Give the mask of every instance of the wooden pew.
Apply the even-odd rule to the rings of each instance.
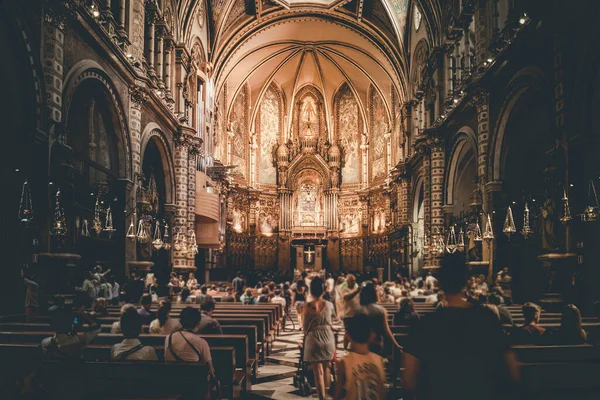
[[[250,389],[252,372],[253,368],[249,368],[248,345],[248,337],[245,335],[199,335],[207,341],[210,347],[235,347],[236,367],[244,371],[243,389],[246,391]],[[39,344],[44,338],[52,336],[53,332],[41,332],[0,332],[0,343],[10,344],[15,343],[20,343]],[[111,346],[122,341],[123,337],[119,334],[107,334],[101,333],[93,340],[92,345],[104,345]],[[163,348],[165,341],[165,336],[157,335],[140,335],[139,340],[143,343],[158,348]]]
[[[199,395],[205,392],[208,384],[208,367],[192,363],[128,362],[108,362],[110,347],[106,347],[101,351],[105,356],[103,361],[89,360],[74,363],[55,360],[43,359],[39,345],[29,344],[0,344],[0,359],[4,366],[11,366],[19,362],[24,371],[38,367],[40,380],[55,398],[68,399],[103,399],[107,397],[143,397],[193,395],[200,399]],[[234,348],[222,349],[232,354]]]

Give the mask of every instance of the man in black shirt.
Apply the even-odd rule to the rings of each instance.
[[[418,399],[449,399],[474,400],[503,398],[512,388],[512,383],[519,379],[516,356],[510,349],[501,325],[497,318],[487,310],[474,306],[468,302],[464,292],[467,270],[464,258],[457,254],[445,258],[440,274],[440,283],[446,295],[448,305],[416,323],[404,348],[403,363],[405,370],[403,378],[403,384],[406,390],[418,394]]]
[[[239,271],[237,275],[232,281],[232,285],[234,289],[235,294],[238,301],[243,292],[245,284],[243,277],[242,279],[242,275]]]

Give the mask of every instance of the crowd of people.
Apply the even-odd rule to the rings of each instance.
[[[165,336],[164,360],[197,362],[208,365],[213,375],[209,345],[197,334],[222,334],[221,326],[213,316],[216,297],[222,302],[238,302],[244,305],[267,303],[282,304],[286,321],[296,311],[299,325],[296,329],[303,331],[302,360],[312,371],[318,397],[324,400],[330,391],[339,399],[384,398],[386,377],[383,359],[394,351],[402,353],[402,383],[405,390],[426,399],[438,397],[473,399],[480,398],[482,393],[493,393],[499,385],[510,391],[519,379],[518,363],[510,346],[514,344],[582,344],[599,338],[589,338],[582,326],[581,314],[576,306],[569,304],[563,309],[560,327],[546,330],[540,323],[541,308],[530,301],[522,306],[524,324],[516,326],[508,306],[512,303],[510,288],[511,278],[507,270],[500,271],[489,287],[485,275],[469,276],[466,265],[460,257],[447,256],[439,274],[408,278],[397,276],[394,281],[380,282],[376,278],[360,281],[352,274],[334,276],[322,273],[300,274],[290,281],[281,282],[265,279],[250,287],[245,273],[238,273],[231,283],[200,285],[192,273],[185,281],[182,275],[171,274],[168,296],[158,298],[157,279],[134,274],[119,293],[119,284],[100,267],[90,271],[72,305],[67,305],[62,297],[57,297],[48,311],[54,335],[41,343],[46,355],[54,357],[80,357],[84,348],[101,332],[96,318],[107,316],[107,304],[122,304],[119,320],[112,324],[111,333],[123,335],[123,341],[112,346],[111,359],[118,361],[159,360],[155,348],[142,344],[138,338],[143,331]],[[412,327],[403,348],[398,344],[389,325],[388,310],[390,304],[397,305],[391,324]],[[345,356],[338,360],[336,355],[336,322],[343,323]],[[435,307],[436,311],[423,318],[414,306],[416,298]],[[178,319],[171,316],[172,302],[191,305],[182,309]],[[335,385],[332,389],[329,365],[336,359]]]

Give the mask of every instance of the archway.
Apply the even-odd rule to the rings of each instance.
[[[169,275],[172,265],[171,252],[163,247],[155,247],[153,242],[155,238],[163,239],[165,234],[172,235],[167,225],[172,225],[172,221],[169,221],[165,212],[165,206],[170,198],[169,189],[172,175],[168,165],[168,152],[162,140],[161,132],[154,129],[145,147],[142,159],[142,169],[143,181],[138,189],[138,207],[139,217],[143,218],[149,224],[152,239],[143,243],[138,242],[136,247],[137,255],[137,260],[150,261],[154,263],[151,270],[156,277],[161,288],[164,288],[169,279]]]
[[[40,103],[44,97],[41,92],[39,78],[44,75],[36,63],[35,46],[31,46],[27,41],[29,37],[36,37],[25,30],[20,22],[16,23],[12,11],[3,7],[0,16],[0,50],[2,54],[8,55],[3,62],[4,73],[0,75],[0,83],[3,90],[3,98],[8,99],[3,106],[3,127],[2,144],[0,148],[3,200],[4,206],[0,208],[0,213],[3,226],[0,234],[1,244],[0,256],[4,264],[0,275],[0,279],[5,285],[0,296],[0,307],[4,315],[23,313],[23,302],[13,301],[24,297],[25,289],[20,276],[20,266],[31,266],[31,253],[38,252],[44,247],[33,248],[33,238],[45,244],[47,236],[46,232],[47,162],[48,158],[47,141],[41,140],[44,136],[42,132],[35,141],[36,128],[42,130],[46,128],[40,124],[46,118]],[[33,210],[33,218],[26,228],[18,218],[23,184],[27,181],[32,194]],[[39,281],[39,274],[35,279]]]
[[[61,203],[64,208],[68,227],[66,237],[52,243],[54,249],[64,251],[70,250],[82,256],[82,264],[89,268],[96,264],[101,264],[119,275],[124,273],[125,247],[125,216],[123,212],[128,194],[123,175],[125,171],[121,139],[124,134],[118,111],[115,107],[114,100],[105,83],[97,79],[86,79],[80,81],[69,100],[69,107],[66,113],[64,141],[68,147],[55,142],[51,155],[51,175],[57,189],[61,191]]]
[[[495,200],[494,209],[495,216],[494,227],[496,238],[496,270],[508,266],[514,278],[513,288],[516,301],[538,300],[545,281],[538,255],[547,251],[542,248],[541,231],[541,209],[548,198],[560,199],[559,189],[565,180],[552,174],[554,170],[559,170],[560,158],[550,155],[549,150],[555,147],[556,137],[551,107],[547,100],[552,97],[530,87],[525,87],[511,100],[512,106],[502,120],[506,121],[501,132],[502,152],[498,155],[501,161],[499,170],[503,185],[503,198]],[[510,204],[518,233],[509,237],[503,234],[503,226]],[[519,233],[523,225],[524,204],[528,205],[530,212],[530,223],[534,232],[533,236],[526,239]],[[559,230],[557,201],[554,208],[555,230]]]

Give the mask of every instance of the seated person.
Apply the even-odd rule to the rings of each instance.
[[[420,318],[419,314],[415,310],[415,306],[413,301],[410,297],[405,297],[400,300],[399,309],[394,314],[393,321],[393,325],[411,325]]]
[[[221,294],[218,289],[216,285],[212,284],[214,285],[211,285],[210,290],[208,290],[207,294],[211,296],[219,296]]]
[[[65,307],[55,310],[50,316],[50,326],[55,332],[54,336],[42,340],[41,346],[45,355],[55,358],[81,358],[84,350],[101,331],[101,326],[95,322],[91,316],[83,311],[83,305],[75,303],[72,310]]]
[[[240,301],[245,305],[257,304],[256,303],[256,297],[255,299],[252,295],[252,289],[248,288],[247,288],[244,294],[240,297]]]
[[[135,308],[130,307],[126,309],[120,318],[120,326],[125,340],[112,346],[111,353],[111,360],[118,361],[134,360],[145,361],[159,361],[155,349],[151,346],[143,345],[138,338],[140,334],[142,326],[142,318]]]
[[[171,310],[171,302],[167,300],[159,302],[159,307],[157,313],[157,318],[151,322],[149,329],[149,333],[154,334],[162,334],[164,335],[169,334],[181,328],[179,322],[176,318],[170,318],[169,314]]]
[[[513,319],[509,309],[504,306],[502,297],[495,293],[491,293],[488,297],[488,300],[490,304],[497,306],[499,312],[500,320],[501,324],[506,325],[513,325]]]
[[[358,399],[366,398],[376,400],[386,400],[386,391],[385,387],[386,377],[383,358],[369,350],[369,340],[371,333],[369,326],[369,319],[366,315],[358,314],[356,316],[348,318],[345,323],[346,327],[345,340],[350,341],[350,351],[336,365],[336,376],[335,399]]]
[[[138,312],[142,318],[142,325],[149,325],[156,317],[155,313],[150,310],[152,303],[152,296],[147,293],[142,296],[140,302],[141,306],[138,310]]]
[[[112,323],[110,334],[115,334],[122,333],[122,331],[120,325],[120,318],[119,320]],[[137,311],[136,307],[132,304],[128,303],[121,307],[120,313],[121,317],[126,311],[126,310],[131,308]]]
[[[582,327],[582,318],[579,310],[574,304],[568,304],[563,309],[561,319],[561,324],[559,328],[551,332],[546,332],[544,343],[552,345],[572,345],[585,344],[587,341],[587,333]]]
[[[226,295],[221,298],[221,302],[235,302],[235,300],[234,291],[232,287],[227,287],[226,291]]]
[[[262,288],[261,293],[261,294],[258,299],[258,303],[268,303],[270,299],[269,292],[269,290],[267,286],[266,286]]]
[[[528,302],[523,305],[522,309],[524,318],[524,325],[514,330],[511,335],[511,341],[515,344],[539,344],[541,336],[545,334],[546,329],[538,325],[540,317],[541,311],[540,307],[536,304],[531,302]]]
[[[209,346],[205,339],[201,338],[197,333],[202,317],[198,309],[191,307],[186,307],[181,311],[180,318],[182,329],[169,335],[165,339],[165,354],[164,356],[165,362],[189,362],[208,365],[211,376],[216,379]]]
[[[215,302],[206,302],[201,305],[201,311],[202,317],[197,331],[201,334],[223,334],[222,329],[218,321],[212,317],[215,307]]]
[[[183,287],[181,291],[180,297],[178,301],[179,304],[192,304],[192,300],[190,297],[190,291],[187,287]]]
[[[208,288],[206,285],[202,285],[200,289],[200,293],[196,295],[196,304],[200,304],[201,305],[205,303],[206,302],[214,302],[213,297],[206,292],[208,292]]]

